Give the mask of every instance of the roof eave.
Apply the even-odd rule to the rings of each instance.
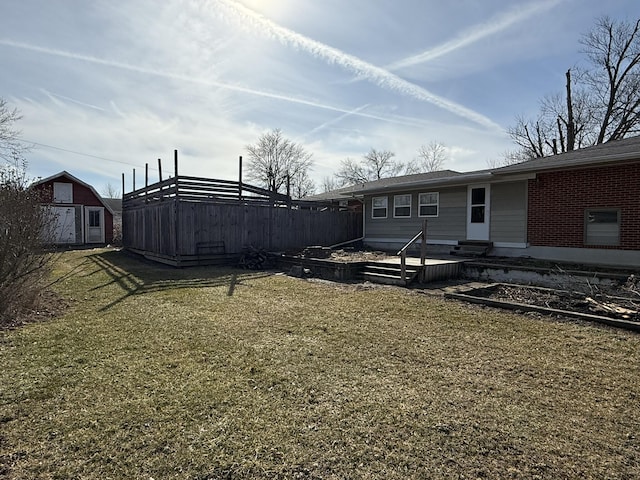
[[[616,162],[635,161],[640,160],[640,153],[636,152],[621,154],[603,155],[566,161],[559,160],[557,163],[550,163],[543,165],[531,165],[529,161],[520,164],[503,167],[493,170],[493,174],[498,175],[503,175],[530,172],[538,172],[562,169],[598,166]]]
[[[383,186],[376,188],[364,188],[361,190],[349,192],[353,195],[364,195],[378,193],[383,193],[391,191],[406,190],[414,190],[423,187],[453,186],[464,185],[486,181],[491,179],[491,172],[487,171],[480,173],[474,173],[457,175],[457,176],[403,183],[398,183],[391,185]]]

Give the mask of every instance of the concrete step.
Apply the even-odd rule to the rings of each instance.
[[[493,247],[493,242],[483,241],[479,241],[468,240],[464,241],[459,241],[458,245],[454,246],[450,253],[452,255],[466,256],[473,257],[477,257],[486,256]]]
[[[481,240],[459,240],[458,242],[458,246],[478,246],[491,247],[493,246],[493,242],[489,241]]]

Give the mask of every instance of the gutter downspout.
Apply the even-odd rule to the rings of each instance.
[[[362,234],[363,246],[364,244],[364,240],[366,236],[366,203],[364,199],[364,196],[362,200],[353,196],[353,198],[361,202],[362,204],[363,209],[362,220]]]

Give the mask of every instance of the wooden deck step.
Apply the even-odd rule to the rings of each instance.
[[[420,271],[420,267],[408,266],[405,271],[405,279],[402,278],[401,273],[401,268],[399,264],[383,263],[369,263],[364,267],[363,276],[365,281],[376,283],[405,286],[412,282],[418,275]]]
[[[400,274],[401,270],[400,266],[385,264],[384,265],[378,264],[367,264],[364,269],[365,272],[393,274]],[[420,269],[412,266],[406,266],[406,273],[409,275],[419,272]]]
[[[364,272],[364,280],[369,281],[373,283],[377,283],[391,285],[405,286],[408,284],[407,280],[402,280],[400,274],[388,274],[369,272]]]

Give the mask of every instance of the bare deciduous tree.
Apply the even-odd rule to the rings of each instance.
[[[21,159],[25,148],[19,140],[20,131],[15,128],[15,123],[22,119],[17,109],[11,108],[3,98],[0,98],[0,158],[11,165],[15,166]]]
[[[530,159],[569,151],[587,146],[623,138],[640,132],[640,20],[632,22],[612,20],[608,17],[602,17],[596,23],[592,30],[580,39],[589,64],[585,69],[566,72],[565,92],[543,98],[537,118],[533,120],[518,117],[514,126],[509,129],[509,133],[514,141]]]
[[[362,160],[358,161],[348,158],[342,161],[340,169],[335,175],[341,186],[367,182],[384,178],[396,176],[406,172],[407,165],[394,159],[395,153],[387,150],[381,151],[372,148],[367,154],[363,156]]]
[[[640,19],[631,22],[623,21],[615,21],[606,16],[600,18],[593,29],[581,39],[585,54],[595,68],[589,69],[585,75],[585,83],[589,88],[596,103],[599,121],[596,144],[625,137],[629,134],[638,133],[640,122]]]
[[[321,187],[320,187],[323,193],[325,192],[329,192],[337,189],[341,187],[343,185],[334,177],[324,177],[322,181]]]
[[[421,146],[418,150],[417,167],[419,171],[415,173],[428,172],[434,172],[442,169],[443,165],[448,159],[448,153],[446,148],[441,142],[431,141],[429,144]]]
[[[304,198],[314,194],[316,189],[314,181],[309,177],[308,170],[300,170],[295,176],[291,178],[290,187],[290,195],[294,198]]]
[[[101,195],[105,198],[120,198],[122,192],[115,186],[110,182],[105,185],[105,186],[101,192]]]
[[[280,129],[276,129],[260,136],[255,145],[247,145],[248,157],[248,178],[273,191],[284,194],[288,183],[292,192],[307,192],[310,188],[308,173],[312,165],[311,155],[300,145],[284,137]],[[297,182],[307,182],[306,186],[297,184]]]

